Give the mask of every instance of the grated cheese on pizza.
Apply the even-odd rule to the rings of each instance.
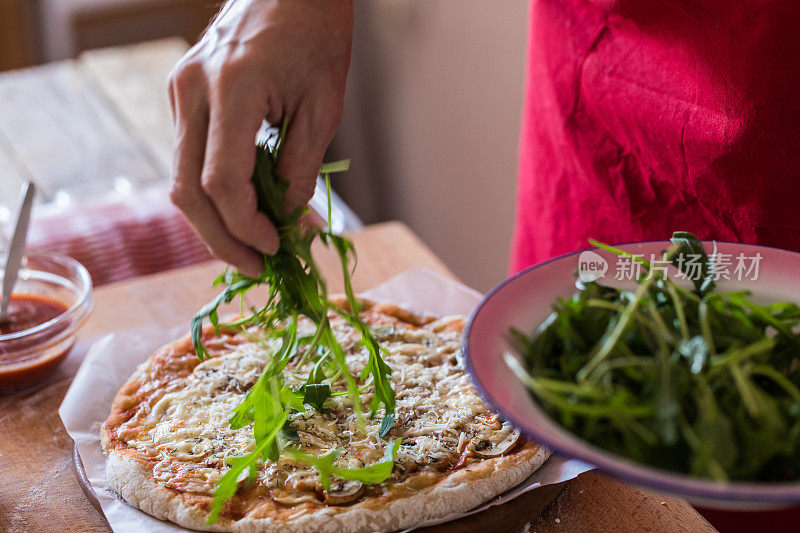
[[[368,413],[361,428],[350,398],[342,394],[325,400],[325,413],[311,408],[291,414],[289,421],[304,451],[320,455],[335,449],[343,450],[336,463],[345,468],[356,468],[380,462],[390,439],[402,438],[393,474],[386,483],[398,484],[414,476],[422,486],[435,482],[439,474],[481,460],[475,453],[513,439],[516,430],[499,419],[479,397],[465,371],[460,353],[462,317],[451,316],[418,326],[398,320],[370,325],[376,337],[389,350],[385,360],[392,369],[392,384],[397,396],[396,423],[385,439],[378,436],[382,413],[370,420]],[[212,357],[199,364],[188,363],[183,376],[164,381],[163,361],[151,360],[140,369],[143,381],[152,383],[130,418],[116,426],[113,442],[152,464],[153,479],[167,488],[209,496],[228,467],[225,460],[251,452],[254,447],[252,426],[231,430],[228,421],[232,409],[240,404],[280,344],[251,334],[226,333],[207,345]],[[264,463],[257,479],[277,502],[319,501],[320,480],[313,467],[282,457],[276,462]],[[358,345],[358,334],[342,319],[333,321],[334,331],[345,350],[350,371],[357,376],[367,363],[367,352]],[[295,389],[304,383],[312,365],[296,368],[290,363],[285,374],[286,384]],[[368,405],[371,395],[364,391],[361,402]],[[344,390],[343,380],[333,385],[333,390]],[[303,325],[305,335],[314,327],[309,323]]]

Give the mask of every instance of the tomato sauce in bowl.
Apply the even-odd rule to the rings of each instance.
[[[7,334],[19,332],[40,325],[53,319],[67,311],[68,307],[59,301],[36,295],[21,295],[15,294],[10,297],[8,306],[9,322],[0,322],[0,334]]]
[[[91,294],[91,281],[84,267],[69,257],[38,252],[28,254],[25,267],[20,271],[15,291],[9,299],[9,312],[11,321],[0,325],[0,392],[6,393],[15,391],[51,376],[75,343],[77,331],[88,317],[92,307]]]

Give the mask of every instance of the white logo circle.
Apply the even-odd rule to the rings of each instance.
[[[608,263],[602,256],[592,251],[587,250],[580,254],[578,262],[578,275],[580,280],[587,283],[604,278],[608,268]]]

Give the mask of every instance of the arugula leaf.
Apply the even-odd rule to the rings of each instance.
[[[305,405],[303,400],[303,396],[286,385],[284,385],[281,390],[279,395],[281,402],[286,408],[299,412],[306,412]]]
[[[320,412],[329,412],[323,407],[324,403],[331,395],[331,388],[329,384],[307,384],[303,386],[303,402],[310,405]]]
[[[351,469],[339,467],[334,464],[335,460],[342,454],[341,450],[333,450],[326,454],[317,456],[303,452],[296,448],[288,447],[283,450],[283,454],[296,461],[314,466],[320,475],[321,483],[326,491],[330,491],[330,476],[336,476],[343,479],[359,481],[366,484],[380,483],[387,479],[391,474],[398,450],[401,443],[401,438],[389,442],[385,450],[383,460],[372,465],[355,469]]]
[[[662,258],[694,277],[694,290],[687,290],[656,269],[649,269],[632,290],[603,286],[596,282],[582,283],[573,297],[555,301],[552,314],[530,334],[515,329],[509,332],[510,344],[521,358],[506,354],[505,361],[552,418],[586,441],[624,457],[659,468],[718,480],[773,481],[795,481],[800,478],[800,370],[797,357],[800,344],[800,306],[785,301],[764,305],[754,303],[747,292],[720,292],[713,282],[715,252],[709,255],[695,235],[677,231]],[[603,249],[629,258],[629,253],[601,243],[593,243]],[[700,267],[699,276],[685,264],[688,255],[698,257],[692,269]]]
[[[291,425],[290,421],[287,420],[282,429],[280,433],[281,437],[290,442],[299,443],[300,441],[299,435],[296,428]]]
[[[345,292],[350,309],[349,313],[340,312],[361,335],[361,343],[367,348],[369,356],[367,364],[362,372],[361,379],[366,379],[367,375],[372,375],[375,392],[370,406],[373,417],[381,405],[386,409],[380,432],[382,437],[389,431],[394,423],[394,414],[396,403],[395,394],[390,382],[390,378],[392,371],[381,356],[381,347],[376,338],[359,316],[359,306],[353,291],[348,265],[349,255],[356,253],[353,244],[345,239],[329,232],[326,236],[333,244],[339,255],[344,283]],[[328,204],[328,227],[331,227],[331,195],[330,181],[326,174],[326,181]]]
[[[321,174],[326,175],[333,173],[344,172],[349,170],[351,160],[347,159],[333,162],[325,163],[321,166],[320,171]],[[328,198],[330,199],[330,189],[329,194]],[[330,214],[330,208],[329,211]]]
[[[700,276],[692,275],[692,280],[695,286],[696,292],[701,295],[714,290],[715,286],[713,278],[713,269],[712,262],[709,258],[701,242],[694,234],[683,231],[678,232],[674,232],[671,241],[675,247],[675,253],[672,261],[675,266],[685,274],[689,275],[696,274],[690,270],[688,258],[695,257],[699,258],[700,272]]]
[[[262,278],[257,279],[245,277],[237,272],[230,282],[224,281],[228,284],[223,291],[208,304],[201,308],[195,316],[191,319],[190,326],[191,335],[194,347],[199,358],[202,361],[209,356],[208,352],[202,340],[203,326],[203,321],[207,316],[217,333],[219,329],[217,309],[223,303],[229,303],[238,295],[243,294],[257,284],[263,282]],[[215,285],[222,282],[220,279],[228,273],[224,273],[222,276],[217,278],[214,283]]]
[[[324,403],[332,394],[330,383],[322,383],[326,378],[324,371],[325,357],[321,357],[312,369],[305,384],[298,389],[298,393],[303,394],[303,402],[310,405],[320,412],[327,412],[324,408]]]
[[[395,421],[395,413],[388,413],[383,417],[379,430],[379,437],[384,438],[389,432],[394,425]]]
[[[253,481],[256,475],[256,466],[258,458],[262,455],[266,448],[272,444],[287,418],[285,412],[281,417],[280,423],[275,425],[274,429],[269,434],[265,436],[265,440],[252,452],[244,456],[233,458],[230,461],[232,466],[221,478],[214,492],[209,516],[207,520],[207,524],[211,524],[217,521],[225,503],[228,500],[235,494],[238,489],[239,478],[246,469],[249,469],[249,480]]]
[[[194,316],[189,326],[197,356],[202,360],[210,356],[203,342],[203,323],[207,319],[215,329],[256,326],[265,338],[280,339],[280,346],[267,363],[261,375],[240,404],[232,410],[229,421],[231,429],[242,429],[252,424],[255,447],[254,452],[234,460],[232,469],[222,479],[217,489],[210,519],[215,521],[224,502],[236,492],[236,479],[247,469],[253,478],[261,461],[276,461],[288,442],[299,442],[299,435],[287,421],[290,411],[303,411],[306,404],[321,412],[328,397],[345,394],[351,398],[361,427],[363,420],[359,382],[371,377],[374,391],[370,405],[371,416],[375,416],[382,406],[384,413],[379,432],[381,438],[389,432],[395,421],[396,399],[390,381],[391,369],[382,358],[386,352],[361,318],[351,281],[350,261],[356,256],[353,244],[348,240],[331,232],[331,206],[330,173],[349,169],[349,161],[326,163],[321,169],[328,191],[328,230],[307,227],[300,223],[304,208],[285,210],[285,196],[289,185],[277,173],[276,169],[288,125],[288,118],[272,141],[257,145],[257,157],[251,182],[256,191],[258,207],[275,224],[280,236],[279,250],[273,256],[264,256],[264,273],[258,278],[249,278],[230,268],[214,280],[214,285],[224,285],[223,291]],[[330,302],[326,285],[312,256],[311,245],[316,238],[336,251],[340,260],[349,310],[341,309]],[[358,379],[350,372],[343,349],[333,332],[329,315],[336,313],[361,334],[361,345],[368,351],[368,363]],[[259,309],[252,309],[252,314],[220,325],[218,314],[219,306],[245,294],[256,287],[264,287],[267,292],[267,303]],[[390,475],[399,440],[389,462],[351,471],[333,466],[334,456],[312,459],[322,475],[356,475],[368,479]],[[295,392],[284,384],[283,373],[290,361],[299,370],[314,354],[320,355],[305,384]],[[303,315],[313,322],[316,331],[309,337],[297,338],[298,322]],[[332,386],[339,375],[345,381],[345,391],[334,391]],[[331,384],[326,381],[325,364],[336,366]]]

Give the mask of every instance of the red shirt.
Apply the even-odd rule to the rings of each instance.
[[[585,248],[590,237],[611,243],[668,238],[674,230],[689,230],[704,238],[766,244],[800,251],[800,2],[792,0],[532,0],[528,74],[521,140],[517,220],[512,261],[512,272],[557,255]],[[772,513],[746,513],[702,512],[722,531],[749,531],[767,524],[775,531],[795,531],[800,508]]]
[[[589,237],[612,243],[668,238],[674,230],[692,231],[702,238],[758,243],[800,250],[800,2],[753,0],[532,0],[528,74],[521,140],[517,219],[512,265],[513,271],[560,254],[588,247]]]

